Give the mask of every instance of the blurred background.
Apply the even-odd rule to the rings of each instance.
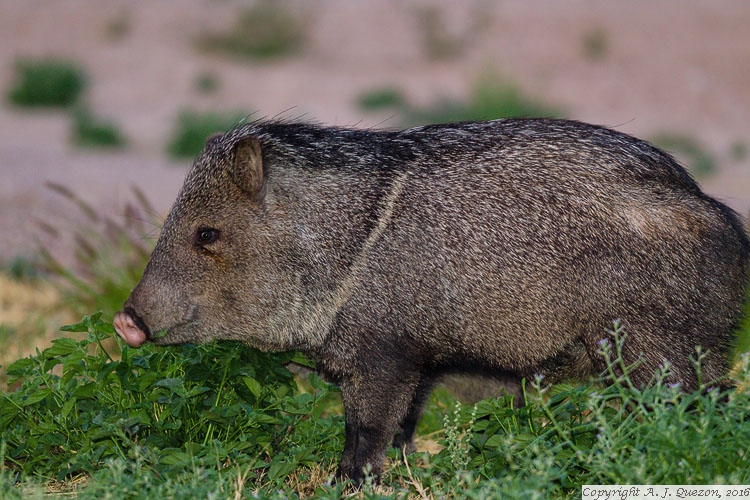
[[[590,0],[349,1],[129,0],[4,0],[0,5],[0,340],[2,365],[55,337],[59,325],[102,308],[111,317],[141,272],[161,220],[171,204],[194,157],[209,135],[245,120],[272,117],[308,120],[330,125],[391,128],[442,121],[540,115],[565,117],[608,126],[651,141],[678,156],[708,192],[747,216],[750,211],[750,8],[747,0],[631,0],[625,3]]]

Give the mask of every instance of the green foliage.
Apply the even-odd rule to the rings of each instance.
[[[248,114],[240,112],[228,113],[218,113],[214,112],[204,113],[188,110],[184,110],[179,114],[177,123],[173,137],[168,146],[168,153],[175,158],[193,158],[202,151],[208,138],[214,134],[227,131],[243,121]]]
[[[750,425],[742,422],[749,403],[746,395],[738,394],[727,404],[719,402],[716,394],[705,396],[699,394],[679,395],[677,389],[662,385],[639,394],[613,386],[599,391],[588,388],[555,388],[549,392],[548,401],[513,412],[488,400],[478,405],[470,470],[478,470],[481,477],[500,479],[510,477],[527,487],[542,483],[554,495],[577,489],[583,484],[700,484],[724,480],[740,484],[750,478],[744,466],[744,452],[734,442],[750,437]],[[497,418],[503,414],[512,418]]]
[[[697,176],[702,176],[714,172],[716,168],[716,163],[712,154],[706,149],[695,139],[689,136],[677,133],[670,133],[664,132],[653,137],[652,142],[658,147],[675,154],[676,156],[685,161],[687,169]]]
[[[605,57],[609,49],[609,42],[606,32],[599,27],[588,32],[583,39],[583,52],[586,57],[593,60],[599,60]]]
[[[359,108],[365,111],[376,111],[384,109],[399,108],[406,106],[406,101],[401,91],[392,87],[383,87],[366,92],[358,98],[358,103]]]
[[[213,74],[208,72],[200,73],[196,78],[195,83],[195,87],[200,93],[205,94],[212,94],[216,92],[220,86],[219,78]]]
[[[490,77],[483,77],[475,86],[467,102],[461,102],[446,100],[424,109],[410,108],[405,111],[406,122],[410,125],[466,121],[485,120],[514,117],[540,117],[561,116],[560,112],[552,107],[529,98],[516,85]]]
[[[170,474],[162,480],[146,469],[147,462],[141,455],[129,460],[115,459],[107,462],[107,466],[94,476],[89,484],[83,491],[77,494],[76,498],[83,500],[129,499],[138,500],[152,499],[156,500],[188,498],[204,499],[217,498],[225,499],[232,498],[241,498],[242,487],[236,483],[242,473],[240,469],[235,472],[234,467],[229,469],[205,468],[197,466],[185,468]]]
[[[11,259],[10,261],[2,263],[1,270],[11,278],[18,281],[26,281],[38,278],[42,271],[40,262],[38,257],[32,256],[19,255]]]
[[[359,105],[363,110],[375,110],[390,108],[397,112],[406,126],[467,121],[485,120],[514,117],[562,117],[562,112],[554,107],[526,96],[519,87],[491,73],[486,73],[478,79],[467,101],[460,101],[444,99],[430,106],[421,108],[408,103],[396,89],[377,89],[360,96]]]
[[[290,8],[282,2],[271,0],[259,0],[240,14],[234,27],[225,33],[203,35],[198,41],[198,45],[207,50],[223,52],[233,55],[256,60],[266,60],[288,55],[297,52],[302,46],[306,37],[305,23],[300,15],[292,14]]]
[[[74,144],[84,147],[103,148],[115,148],[124,146],[127,142],[121,131],[114,123],[104,121],[92,115],[91,111],[84,107],[79,107],[73,112],[72,127],[72,140]]]
[[[112,335],[112,326],[98,313],[65,330],[87,332],[86,340],[58,339],[51,347],[7,367],[20,388],[0,398],[1,455],[0,492],[4,498],[40,497],[41,481],[64,480],[84,472],[91,479],[76,495],[80,498],[288,498],[292,497],[339,498],[352,490],[350,485],[328,481],[343,446],[343,423],[330,387],[312,374],[301,390],[283,364],[294,359],[293,354],[265,354],[234,342],[161,348],[150,345],[137,350],[124,346],[120,360],[110,355],[102,343]],[[655,375],[651,388],[633,388],[621,356],[624,333],[616,324],[609,341],[599,345],[610,366],[604,376],[611,386],[544,386],[541,376],[532,382],[526,407],[513,409],[510,397],[482,401],[468,409],[456,404],[444,419],[443,450],[433,455],[423,452],[405,457],[391,449],[382,488],[366,482],[357,495],[361,498],[579,498],[581,484],[746,484],[750,479],[746,456],[750,433],[750,394],[746,391],[680,393],[678,388],[665,383],[666,367]],[[750,382],[750,356],[744,356],[739,374],[741,385]],[[444,411],[433,404],[426,409],[428,419]],[[699,370],[701,353],[695,353],[695,364]]]
[[[87,78],[84,71],[73,62],[51,59],[31,60],[19,60],[16,64],[16,73],[15,82],[8,94],[8,100],[17,106],[30,107],[68,107],[75,103],[87,84]]]
[[[468,423],[464,423],[465,435],[462,436],[460,432],[460,417],[461,403],[456,401],[452,419],[447,413],[444,418],[445,436],[446,447],[445,452],[453,470],[458,471],[466,471],[469,465],[469,437],[474,431],[474,424],[476,420],[477,406],[473,407]]]
[[[481,77],[475,86],[468,107],[469,115],[478,119],[482,116],[489,118],[512,117],[539,117],[560,116],[560,111],[544,103],[526,96],[519,87],[511,83],[503,81],[495,75],[489,73]]]
[[[265,354],[238,343],[216,343],[165,348],[150,346],[137,350],[123,346],[120,360],[113,358],[101,342],[113,335],[113,327],[97,313],[63,329],[69,332],[88,332],[88,338],[78,341],[68,338],[55,340],[51,347],[14,363],[7,370],[11,384],[21,384],[18,390],[3,395],[0,401],[0,426],[6,446],[4,461],[9,468],[20,473],[61,480],[82,472],[89,474],[108,468],[111,460],[137,461],[139,470],[166,477],[201,467],[215,467],[238,462],[246,466],[248,479],[263,476],[265,481],[278,486],[293,469],[319,461],[321,449],[338,448],[339,417],[320,418],[319,399],[328,390],[319,380],[314,382],[316,393],[295,395],[295,380],[282,364],[293,359],[293,354]]]
[[[16,63],[16,81],[8,94],[8,100],[15,105],[27,107],[71,107],[81,102],[81,96],[87,85],[87,78],[84,71],[73,62],[50,59],[23,60]],[[115,124],[97,119],[84,105],[78,105],[72,114],[71,137],[74,144],[85,147],[122,147],[126,140]]]

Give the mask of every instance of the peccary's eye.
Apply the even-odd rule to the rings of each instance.
[[[198,228],[195,234],[195,243],[200,246],[208,245],[216,241],[219,237],[219,230],[212,228]]]

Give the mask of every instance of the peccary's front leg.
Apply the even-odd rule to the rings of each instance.
[[[345,445],[337,476],[358,481],[364,480],[366,466],[370,465],[370,474],[380,477],[387,450],[400,423],[404,422],[419,385],[419,375],[399,373],[395,370],[380,370],[376,373],[353,377],[341,383],[342,395],[346,416]]]

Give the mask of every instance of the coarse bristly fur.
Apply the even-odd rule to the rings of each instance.
[[[749,273],[750,244],[738,214],[704,193],[674,158],[643,141],[609,129],[571,121],[544,119],[510,119],[486,122],[434,125],[399,131],[360,130],[271,121],[249,123],[211,140],[187,176],[142,278],[116,320],[118,331],[134,346],[147,339],[164,345],[213,339],[238,339],[265,350],[300,350],[314,359],[320,372],[341,387],[346,414],[345,445],[338,475],[361,480],[366,464],[379,475],[388,445],[409,446],[426,397],[437,377],[451,371],[490,373],[513,383],[540,373],[552,381],[593,376],[605,369],[599,346],[613,320],[620,319],[627,333],[623,353],[625,363],[643,362],[630,376],[636,384],[647,384],[657,367],[669,362],[669,380],[691,391],[699,386],[690,358],[698,344],[708,353],[702,364],[702,381],[721,380],[727,373],[732,334],[739,321]]]

